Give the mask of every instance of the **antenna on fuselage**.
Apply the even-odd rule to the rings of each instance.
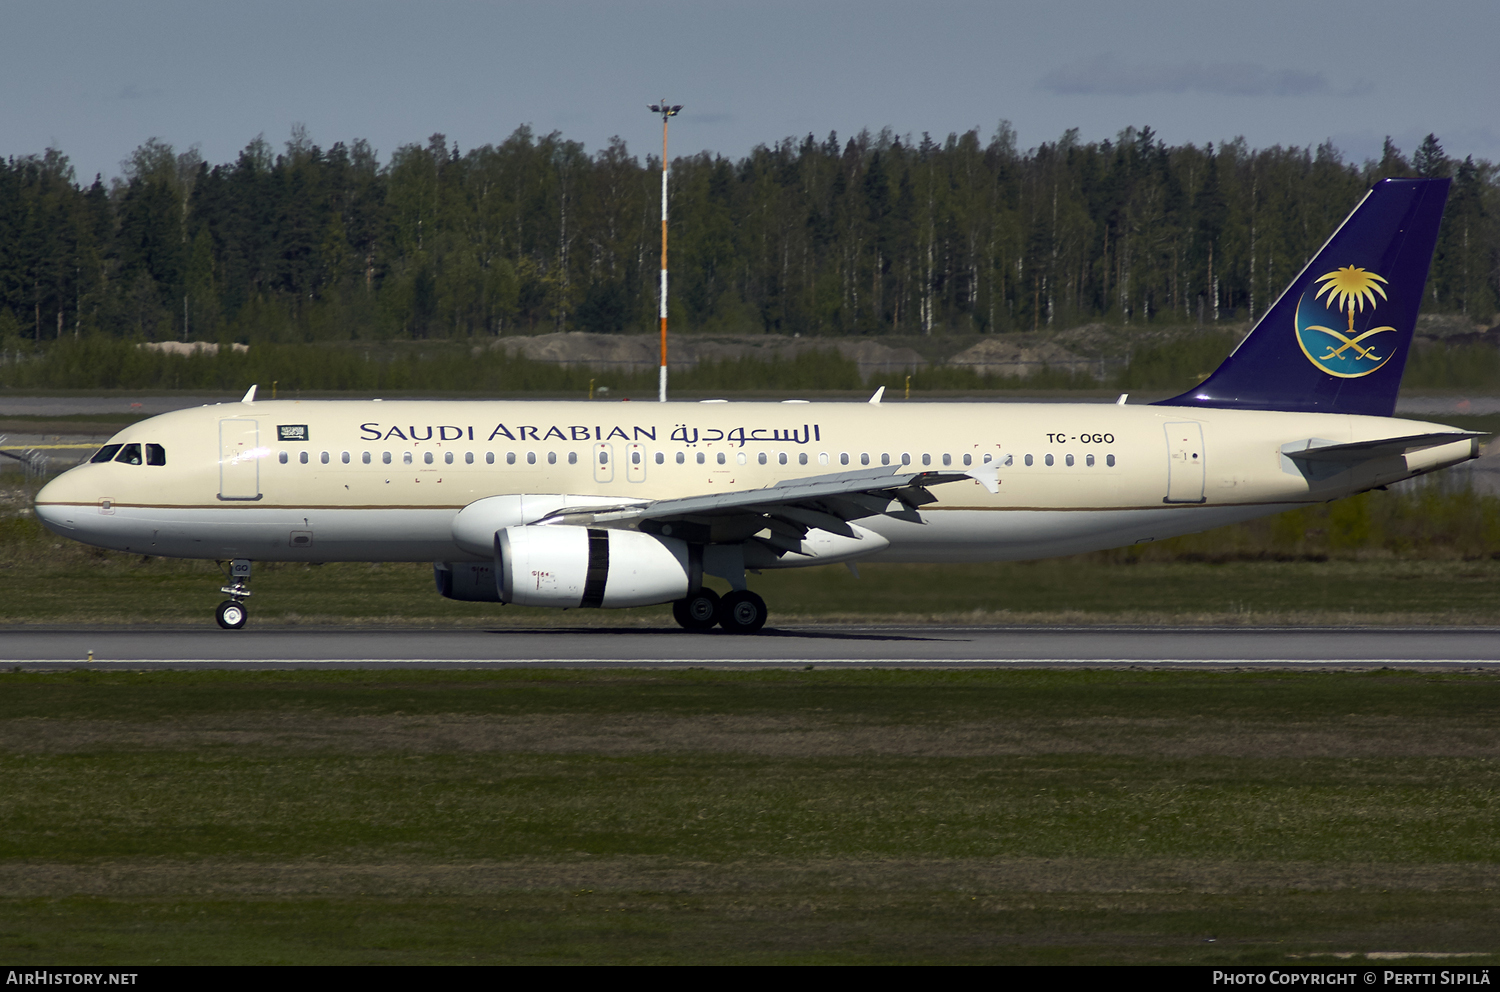
[[[258,384],[252,384],[242,399],[241,402],[245,404],[250,404],[254,402]]]
[[[880,405],[886,387],[882,385],[877,389],[868,402],[870,405]]]

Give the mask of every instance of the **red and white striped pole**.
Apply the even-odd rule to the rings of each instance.
[[[668,242],[667,238],[668,208],[668,155],[667,150],[668,120],[682,109],[681,105],[668,105],[664,100],[659,104],[649,106],[652,111],[661,115],[663,126],[662,177],[661,190],[661,229],[662,237],[659,306],[660,342],[659,402],[667,402],[668,353],[667,336],[668,294]]]

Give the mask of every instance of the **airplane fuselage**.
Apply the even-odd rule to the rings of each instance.
[[[475,561],[486,549],[454,539],[455,520],[464,508],[491,496],[560,494],[611,501],[644,501],[763,488],[783,481],[869,467],[954,470],[995,466],[998,492],[971,479],[933,486],[934,501],[915,514],[874,515],[858,522],[879,537],[868,550],[838,560],[949,562],[1028,559],[1122,546],[1189,533],[1356,493],[1469,459],[1478,452],[1472,439],[1311,473],[1285,452],[1299,445],[1349,443],[1450,430],[1435,424],[1363,416],[1106,404],[968,403],[689,403],[382,401],[266,401],[212,405],[154,417],[118,432],[111,445],[159,445],[161,463],[89,462],[59,476],[37,497],[37,514],[55,532],[86,543],[128,552],[188,558],[276,561]],[[821,559],[789,553],[762,568],[819,564]]]

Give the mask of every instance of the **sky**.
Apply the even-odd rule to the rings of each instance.
[[[463,150],[501,141],[523,123],[599,149],[616,134],[638,155],[659,152],[660,123],[645,106],[663,97],[685,108],[671,128],[672,157],[706,150],[734,158],[782,138],[891,128],[901,136],[978,130],[986,142],[1002,119],[1012,122],[1023,151],[1078,127],[1083,142],[1111,138],[1128,125],[1152,127],[1168,144],[1222,142],[1242,135],[1250,146],[1335,144],[1351,162],[1377,156],[1388,133],[1407,154],[1431,131],[1452,156],[1500,160],[1500,4],[1492,0],[1260,0],[1256,2],[1068,0],[1035,3],[859,0],[664,3],[660,0],[549,0],[542,2],[263,0],[220,2],[0,0],[7,56],[0,64],[0,157],[39,154],[51,146],[70,156],[81,182],[116,176],[131,151],[152,136],[183,150],[195,145],[210,163],[230,162],[259,134],[279,150],[297,122],[323,147],[364,137],[387,162],[392,150],[441,132]]]

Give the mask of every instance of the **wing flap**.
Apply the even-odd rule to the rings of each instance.
[[[762,489],[744,490],[606,507],[564,508],[537,523],[599,523],[714,518],[729,516],[776,517],[801,528],[823,529],[848,537],[847,521],[889,512],[892,502],[901,504],[896,512],[904,519],[912,519],[916,508],[937,500],[926,487],[973,478],[992,488],[994,469],[967,471],[902,471],[903,466],[870,468],[781,481]]]

